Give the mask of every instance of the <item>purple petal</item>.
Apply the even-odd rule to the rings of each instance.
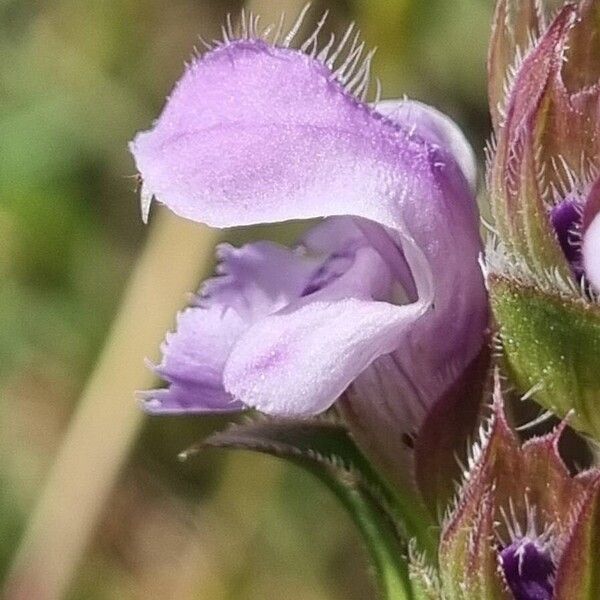
[[[324,220],[308,230],[302,237],[300,241],[300,247],[304,248],[306,252],[312,255],[323,255],[327,257],[318,270],[315,271],[303,292],[303,296],[311,294],[322,289],[337,279],[350,268],[354,260],[354,256],[357,249],[366,245],[367,241],[353,217],[332,217]]]
[[[294,50],[270,46],[262,40],[243,40],[219,48],[194,62],[180,81],[152,131],[138,134],[131,147],[144,182],[145,194],[152,194],[180,215],[219,227],[341,214],[362,216],[396,229],[406,221],[405,210],[416,203],[431,204],[431,208],[443,211],[439,186],[444,176],[458,177],[449,147],[441,150],[417,134],[412,113],[407,125],[387,119],[351,97],[323,64]],[[475,212],[468,199],[470,217]]]
[[[591,222],[584,233],[582,249],[584,271],[588,279],[594,287],[596,291],[600,292],[600,211]]]
[[[156,373],[170,384],[169,389],[152,391],[142,394],[146,401],[144,406],[147,411],[155,414],[199,412],[220,412],[230,410],[240,410],[244,406],[236,401],[222,388],[222,371],[232,345],[247,326],[235,310],[219,305],[214,305],[209,308],[189,308],[178,315],[176,332],[168,334],[162,346],[163,360],[155,369]]]
[[[361,372],[378,356],[394,349],[407,325],[426,310],[427,305],[422,302],[400,307],[383,300],[391,291],[391,277],[381,257],[372,248],[362,248],[357,253],[352,267],[334,282],[317,292],[258,322],[244,334],[233,349],[225,369],[224,380],[226,389],[249,405],[266,412],[285,416],[317,414],[326,410],[354,379]]]
[[[146,399],[145,408],[153,413],[218,412],[243,409],[244,405],[234,399],[223,387],[223,370],[232,348],[241,335],[256,321],[298,298],[322,261],[306,257],[299,253],[269,242],[258,242],[239,249],[224,244],[220,245],[217,252],[221,262],[218,269],[220,276],[206,281],[195,305],[179,314],[176,331],[168,334],[162,347],[163,360],[155,369],[158,375],[170,384],[169,389],[147,392],[142,396]]]
[[[475,155],[471,146],[456,123],[447,116],[434,108],[414,100],[387,100],[379,103],[375,106],[376,110],[394,121],[412,129],[419,135],[431,143],[447,150],[451,153],[461,169],[473,192],[475,191],[477,183],[477,164]]]
[[[301,295],[307,283],[321,266],[324,259],[318,256],[308,256],[300,250],[293,250],[275,243],[261,241],[248,244],[238,249],[228,244],[220,244],[217,249],[217,256],[220,262],[217,268],[218,277],[210,279],[203,284],[196,302],[201,306],[214,303],[235,308],[245,322],[250,323],[285,306]]]
[[[342,216],[328,218],[321,221],[306,231],[302,236],[300,240],[300,246],[305,247],[309,253],[331,255],[349,251],[365,245],[366,241],[364,235],[357,222],[356,218]]]

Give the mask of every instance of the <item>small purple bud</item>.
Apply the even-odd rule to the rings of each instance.
[[[555,566],[547,550],[541,545],[526,536],[513,542],[500,552],[500,560],[507,583],[516,600],[551,600],[553,596],[553,579],[555,571]]]
[[[560,244],[566,256],[571,263],[580,257],[580,250],[574,242],[572,233],[581,220],[581,208],[578,201],[570,198],[567,198],[554,206],[551,212],[551,219]]]
[[[578,277],[582,275],[581,264],[581,241],[576,238],[577,231],[581,226],[583,207],[580,201],[576,198],[569,196],[553,207],[550,213],[550,217],[560,245],[576,276]]]
[[[439,553],[440,576],[444,597],[455,600],[475,599],[516,600],[567,600],[597,598],[600,549],[600,469],[593,469],[572,477],[557,451],[560,437],[566,426],[565,421],[551,433],[522,443],[506,419],[498,374],[496,374],[494,401],[491,420],[481,430],[482,439],[474,445],[467,472],[456,505],[443,524]]]

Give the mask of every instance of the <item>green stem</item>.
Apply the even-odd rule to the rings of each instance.
[[[394,523],[373,498],[361,491],[350,489],[343,485],[335,485],[328,479],[328,485],[344,505],[361,533],[375,571],[382,600],[415,600],[410,579],[405,545],[400,541]]]

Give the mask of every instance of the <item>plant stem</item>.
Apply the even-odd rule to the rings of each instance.
[[[134,398],[135,390],[150,387],[155,379],[152,373],[144,364],[144,358],[155,354],[166,330],[172,327],[175,313],[185,302],[185,295],[196,287],[199,278],[210,264],[216,235],[213,231],[184,221],[164,212],[156,211],[144,249],[127,286],[122,303],[97,364],[77,407],[24,536],[8,577],[3,597],[12,600],[28,598],[51,600],[62,598],[80,561],[94,527],[142,422],[143,414]]]

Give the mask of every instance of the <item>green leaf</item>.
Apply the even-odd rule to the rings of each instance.
[[[562,417],[571,412],[568,424],[600,440],[600,319],[600,305],[583,300],[566,299],[504,277],[491,276],[489,280],[490,294],[494,313],[499,324],[504,353],[515,382],[523,393],[535,389],[534,399],[544,407]]]
[[[301,421],[260,419],[240,425],[231,426],[228,430],[214,434],[200,445],[183,454],[187,456],[203,447],[239,449],[264,453],[284,459],[311,472],[329,487],[346,508],[361,532],[375,568],[382,597],[386,600],[414,600],[409,576],[406,556],[407,540],[403,539],[398,522],[398,510],[394,505],[395,499],[354,443],[343,425],[325,420]]]

